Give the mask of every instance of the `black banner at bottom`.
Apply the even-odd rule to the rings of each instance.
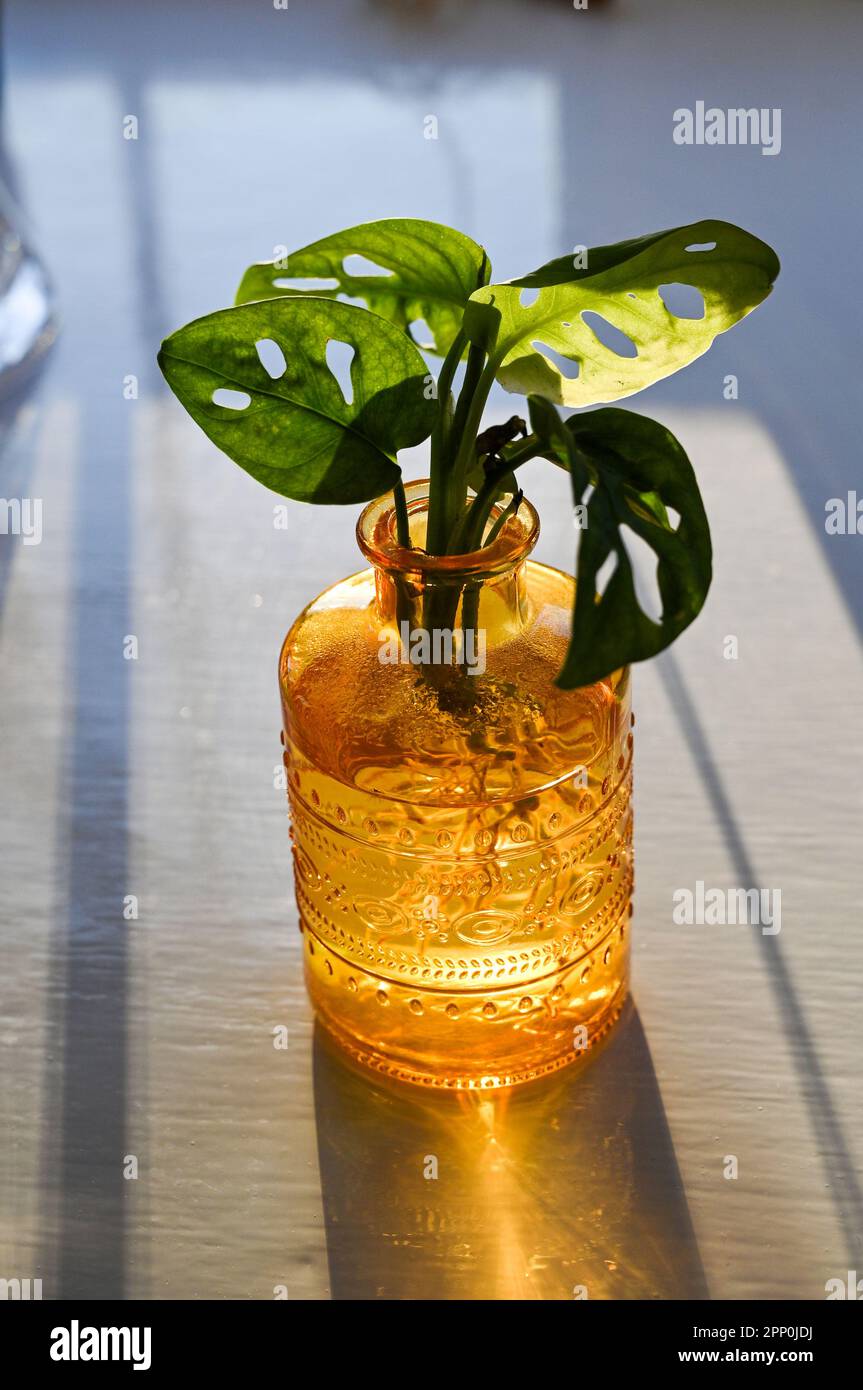
[[[91,1376],[101,1368],[150,1374],[188,1370],[228,1374],[234,1371],[288,1373],[292,1353],[306,1331],[350,1329],[354,1314],[344,1304],[221,1302],[21,1302],[7,1303],[3,1318],[6,1348],[23,1369],[63,1376],[74,1372]],[[591,1361],[659,1373],[673,1366],[726,1365],[809,1366],[823,1373],[846,1363],[858,1346],[859,1317],[829,1302],[578,1302],[541,1309],[534,1304],[481,1303],[485,1338],[495,1329],[497,1311],[506,1320],[499,1325],[510,1346],[524,1331],[548,1330],[577,1337],[579,1375]],[[434,1347],[427,1347],[427,1321],[416,1351],[430,1368],[435,1364]],[[399,1344],[410,1334],[410,1302],[400,1304]],[[391,1312],[376,1341],[379,1355],[393,1329]],[[367,1302],[362,1305],[365,1337],[376,1316]]]

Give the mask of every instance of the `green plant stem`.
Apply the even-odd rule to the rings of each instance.
[[[394,486],[393,491],[395,506],[397,537],[399,545],[405,548],[411,548],[411,539],[406,497],[403,481],[400,479]],[[404,619],[410,619],[411,605],[402,576],[397,574],[395,578],[396,602],[396,616],[399,627]]]
[[[451,541],[464,510],[467,489],[465,465],[458,466],[474,446],[476,430],[493,376],[489,378],[482,399],[477,403],[477,393],[483,387],[485,352],[472,344],[469,350],[464,379],[452,420],[447,422],[446,407],[455,370],[467,341],[463,334],[457,339],[446,358],[439,382],[439,421],[432,443],[426,550],[429,554],[444,555],[451,552]],[[427,588],[423,598],[423,625],[427,630],[452,626],[460,590],[455,586],[452,591]],[[464,448],[465,430],[472,430],[474,435],[468,435],[468,448]]]
[[[462,331],[455,339],[444,361],[437,384],[438,398],[438,412],[436,424],[431,436],[430,475],[427,520],[426,549],[429,554],[441,554],[445,552],[447,531],[447,501],[446,494],[448,449],[453,427],[451,397],[453,378],[468,342],[466,335]]]
[[[536,435],[531,435],[519,445],[494,468],[487,473],[485,480],[455,531],[451,553],[467,553],[480,547],[485,526],[503,480],[523,463],[538,455],[542,449],[542,443]]]
[[[411,548],[411,537],[404,482],[400,479],[394,486],[393,491],[395,506],[397,537],[399,545],[405,548]]]
[[[523,499],[523,492],[519,490],[511,497],[510,501],[495,522],[484,539],[484,546],[491,546],[511,516],[515,514],[520,506]]]
[[[478,627],[480,592],[482,587],[481,583],[474,582],[465,584],[462,601],[462,631],[465,642],[469,631],[476,632]],[[491,546],[510,517],[517,512],[523,499],[523,493],[520,488],[512,497],[493,525],[484,541],[484,546]]]
[[[495,378],[497,363],[490,358],[483,367],[475,384],[471,383],[472,388],[466,409],[462,413],[457,434],[454,422],[453,432],[458,442],[457,452],[452,467],[453,485],[459,499],[459,507],[452,520],[452,527],[449,534],[447,553],[458,553],[457,542],[464,516],[467,488],[466,481],[470,463],[475,452],[476,439],[487,399]],[[470,384],[466,376],[465,389]],[[459,407],[463,403],[460,396]]]
[[[483,543],[483,532],[498,493],[501,481],[524,462],[538,454],[543,446],[537,436],[531,436],[490,472],[484,485],[474,499],[469,510],[464,512],[460,524],[456,529],[450,554],[467,553],[480,548]],[[455,584],[449,590],[428,592],[424,596],[423,623],[426,628],[452,627],[462,588]],[[462,629],[466,630],[476,625],[481,584],[469,581],[463,585],[462,612]],[[524,494],[519,489],[495,524],[485,544],[489,545],[521,503]]]
[[[472,630],[476,631],[478,626],[479,604],[481,583],[469,583],[465,585],[462,600],[462,614],[461,627],[464,639],[466,640],[468,632]]]
[[[470,430],[477,393],[482,380],[485,363],[485,354],[482,348],[472,344],[469,350],[463,383],[460,391],[450,434],[450,447],[448,451],[447,505],[447,540],[449,540],[463,510],[466,499],[467,456],[462,447],[467,437],[472,450],[477,429]],[[479,408],[478,424],[485,401],[484,395]]]

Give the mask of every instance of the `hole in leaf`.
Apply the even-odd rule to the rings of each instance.
[[[434,334],[425,319],[420,318],[411,322],[410,327],[410,331],[414,341],[420,344],[432,344],[434,341]]]
[[[283,276],[278,276],[272,281],[274,288],[300,290],[312,292],[316,290],[331,290],[337,288],[338,282],[334,279],[320,279],[313,277],[303,277],[291,278]]]
[[[344,293],[339,293],[336,297],[337,301],[343,303],[362,308],[366,308],[366,301],[360,297],[350,296]]]
[[[539,296],[539,288],[523,288],[519,297],[519,305],[524,308],[529,308],[535,303]]]
[[[675,530],[678,528],[681,518],[680,513],[670,507],[666,507],[666,510],[671,528]]]
[[[663,607],[658,584],[658,557],[655,551],[631,528],[624,523],[621,527],[621,535],[625,530],[624,542],[632,564],[634,588],[639,605],[646,616],[657,624],[661,622]]]
[[[608,584],[617,568],[619,562],[619,558],[616,550],[611,550],[596,572],[594,586],[597,594],[601,597],[605,594]]]
[[[626,334],[607,319],[594,311],[586,310],[581,313],[581,317],[601,344],[617,356],[628,358],[635,358],[639,354],[636,345]]]
[[[343,259],[343,268],[346,274],[351,277],[368,276],[392,276],[392,272],[384,268],[358,253],[353,253]]]
[[[705,303],[703,294],[694,286],[676,282],[658,286],[658,291],[660,298],[669,312],[678,318],[695,320],[705,318]]]
[[[255,345],[260,362],[271,379],[278,380],[285,374],[287,367],[285,356],[278,343],[271,339],[260,339]]]
[[[553,348],[539,341],[533,341],[532,346],[550,361],[552,365],[556,367],[566,379],[571,380],[577,379],[580,369],[579,361],[562,355]]]
[[[226,388],[219,388],[214,391],[212,398],[214,404],[237,411],[245,410],[251,402],[251,397],[247,392],[233,390]]]
[[[688,252],[709,252],[716,248],[716,241],[700,243],[693,243],[686,246],[685,249]]]
[[[355,356],[355,348],[350,344],[337,340],[328,340],[326,348],[326,362],[342,393],[345,403],[349,405],[353,403],[353,387],[350,371],[351,365]]]

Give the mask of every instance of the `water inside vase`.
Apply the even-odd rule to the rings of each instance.
[[[303,614],[286,641],[281,666],[296,886],[305,940],[307,981],[320,1019],[360,1061],[403,1079],[450,1087],[505,1085],[544,1074],[584,1054],[622,1007],[628,980],[628,919],[631,889],[631,725],[628,672],[578,691],[561,691],[553,683],[566,651],[573,580],[557,571],[527,561],[523,612],[514,628],[504,605],[484,604],[485,670],[476,676],[454,666],[433,679],[409,660],[381,661],[384,630],[371,570],[333,587]]]

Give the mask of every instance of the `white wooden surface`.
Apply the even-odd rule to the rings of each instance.
[[[44,1277],[45,1296],[233,1298],[412,1297],[568,1298],[583,1283],[592,1297],[823,1298],[825,1280],[861,1266],[863,1117],[860,1104],[861,538],[824,536],[824,501],[855,486],[860,471],[853,398],[859,209],[851,159],[860,113],[853,58],[861,22],[855,6],[615,4],[592,16],[541,3],[445,8],[439,27],[423,32],[351,0],[277,12],[235,4],[33,7],[14,0],[8,14],[6,124],[27,204],[58,283],[66,329],[43,382],[10,425],[0,493],[44,499],[43,544],[1,537],[0,710],[3,718],[0,1277]],[[717,550],[716,582],[706,612],[670,655],[636,673],[637,879],[635,1010],[592,1068],[535,1092],[458,1107],[383,1092],[347,1072],[316,1042],[301,983],[283,793],[272,784],[279,757],[275,665],[280,639],[297,610],[325,584],[357,567],[352,510],[291,508],[288,532],[272,528],[272,498],[206,444],[160,384],[152,361],[158,338],[189,317],[227,301],[245,263],[359,219],[399,212],[439,217],[485,239],[503,276],[564,250],[713,214],[746,224],[775,244],[785,265],[774,300],[679,381],[650,391],[642,405],[677,430],[701,477]],[[772,160],[751,149],[680,150],[671,143],[671,111],[701,98],[720,105],[783,106],[783,153]],[[782,890],[782,932],[673,925],[672,892],[706,884]],[[531,464],[526,485],[544,520],[539,557],[566,566],[574,544],[562,477]],[[122,140],[122,118],[139,115],[139,141]],[[439,141],[422,140],[426,114],[439,114]],[[440,1158],[437,1184],[421,1177],[427,1153]],[[738,375],[740,400],[722,399],[726,374]],[[126,634],[139,638],[138,662],[122,660]],[[289,1050],[273,1049],[275,1025],[288,1025]],[[139,377],[139,399],[122,398],[126,375]],[[138,1180],[123,1179],[124,1156],[138,1158]],[[128,894],[139,899],[137,922],[122,917]],[[723,659],[726,636],[738,637],[739,659]],[[725,1156],[737,1156],[739,1178],[723,1178]]]

